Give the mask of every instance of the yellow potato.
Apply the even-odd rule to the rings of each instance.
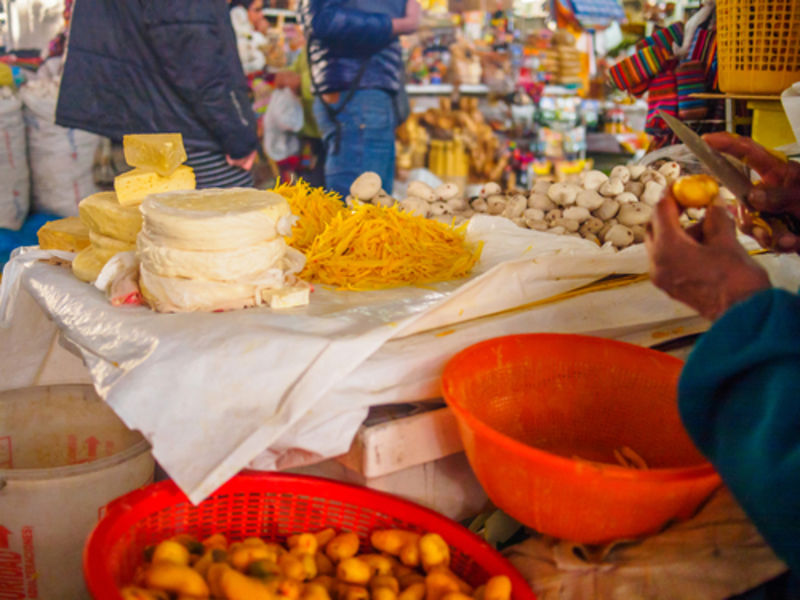
[[[202,598],[210,596],[209,588],[202,576],[189,566],[166,562],[157,562],[147,568],[144,574],[144,581],[147,587],[174,593]]]
[[[287,539],[287,544],[291,551],[303,554],[315,554],[319,548],[319,544],[315,535],[310,533],[304,533],[291,536]]]
[[[314,556],[315,561],[318,573],[324,575],[334,575],[336,570],[333,563],[325,554],[321,552],[317,552]]]
[[[347,583],[357,585],[366,585],[369,581],[372,575],[372,570],[368,563],[356,557],[350,557],[341,561],[337,566],[336,574],[338,579]]]
[[[336,531],[332,528],[327,528],[314,534],[315,538],[317,539],[318,547],[321,548],[327,545],[336,535]]]
[[[397,600],[397,594],[393,589],[386,587],[379,587],[371,592],[371,600]]]
[[[426,593],[426,584],[423,582],[414,583],[403,590],[398,596],[398,600],[424,600]]]
[[[361,560],[368,564],[373,574],[386,575],[392,573],[393,563],[389,557],[377,554],[362,554],[357,556]]]
[[[383,552],[398,556],[403,548],[409,545],[415,545],[419,542],[420,535],[414,532],[396,529],[391,529],[387,530],[376,530],[372,532],[370,539],[373,547]]]
[[[394,577],[390,575],[383,575],[379,574],[372,577],[369,582],[369,589],[374,594],[375,590],[382,587],[386,587],[392,590],[395,595],[399,593],[400,587],[398,580]]]
[[[429,571],[432,567],[440,565],[448,566],[450,562],[450,551],[449,547],[442,537],[435,533],[428,533],[421,537],[418,544],[419,548],[420,560],[425,571]]]
[[[274,554],[265,546],[259,546],[249,545],[251,546],[240,545],[236,547],[232,544],[228,555],[228,559],[231,565],[236,569],[242,571],[247,568],[250,564],[258,560],[274,560]]]
[[[715,179],[707,175],[701,174],[681,177],[673,183],[672,188],[673,195],[678,203],[684,207],[704,207],[710,204],[716,198],[719,193],[719,185]]]
[[[267,587],[257,579],[249,577],[233,569],[227,569],[221,573],[219,581],[219,586],[223,596],[227,600],[273,600]]]
[[[512,587],[510,579],[507,576],[501,575],[499,576],[494,576],[487,581],[484,596],[484,600],[510,600]]]
[[[280,556],[277,563],[285,577],[301,581],[306,578],[306,569],[302,561],[295,556],[289,553]]]
[[[326,545],[325,550],[326,555],[335,563],[337,563],[344,559],[353,557],[357,554],[360,543],[358,536],[355,533],[350,532],[337,535]]]
[[[458,582],[447,574],[442,572],[434,572],[427,575],[425,579],[425,585],[426,589],[425,600],[442,600],[447,594],[459,592],[459,587]]]
[[[190,560],[190,553],[186,546],[175,540],[167,540],[158,544],[155,548],[152,558],[153,563],[165,562],[180,565],[188,565]]]
[[[303,587],[301,595],[301,600],[331,600],[328,590],[325,586],[318,583],[310,582]]]

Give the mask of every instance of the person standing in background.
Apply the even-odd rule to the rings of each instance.
[[[198,188],[252,186],[253,179],[250,173],[259,145],[255,115],[250,105],[247,84],[240,60],[226,0],[116,0],[112,2],[97,0],[77,0],[73,9],[69,41],[56,110],[56,122],[62,126],[86,130],[120,141],[125,134],[181,132],[188,157],[186,163],[194,169]]]
[[[308,165],[302,164],[296,175],[315,187],[321,187],[325,185],[324,169],[325,159],[325,149],[321,137],[321,133],[316,121],[313,108],[314,100],[311,89],[311,76],[306,48],[302,48],[295,62],[288,70],[276,73],[275,82],[275,87],[290,89],[297,95],[303,105],[304,125],[300,132],[303,162],[308,161]]]
[[[352,182],[364,171],[373,171],[379,174],[388,193],[392,191],[395,157],[395,129],[398,124],[395,102],[403,82],[403,60],[398,36],[414,32],[420,23],[421,10],[417,0],[302,0],[299,11],[301,22],[307,37],[312,89],[315,96],[314,114],[320,129],[326,153],[325,166],[325,186],[346,197]]]
[[[261,71],[266,67],[266,56],[264,50],[268,41],[266,35],[269,25],[263,13],[263,0],[231,0],[229,5],[232,25],[236,35],[238,52],[246,76]]]

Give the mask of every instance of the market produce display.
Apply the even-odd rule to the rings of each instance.
[[[355,182],[347,203],[357,200],[383,206],[398,206],[405,211],[446,223],[461,224],[475,214],[480,213],[508,218],[521,227],[550,233],[575,236],[621,249],[644,240],[645,227],[655,206],[668,186],[678,182],[678,191],[684,195],[711,193],[713,199],[719,189],[715,181],[696,177],[689,178],[683,183],[681,166],[675,162],[665,162],[656,169],[640,165],[618,166],[613,168],[609,175],[597,170],[584,172],[563,182],[554,182],[543,179],[535,181],[530,190],[503,191],[499,184],[490,182],[483,185],[478,196],[468,200],[455,184],[446,184],[433,188],[422,182],[411,182],[407,189],[407,197],[399,202],[382,191],[374,173],[364,174]],[[702,216],[701,204],[693,204],[682,218],[685,224]]]
[[[503,575],[492,577],[483,585],[474,589],[450,569],[450,548],[438,533],[420,533],[398,529],[379,529],[371,532],[370,543],[375,552],[361,553],[359,537],[353,532],[339,532],[329,528],[315,533],[301,533],[287,537],[286,545],[253,537],[231,543],[221,533],[213,534],[201,542],[190,535],[177,535],[145,550],[146,563],[137,570],[132,584],[121,589],[124,600],[160,600],[176,596],[180,598],[240,600],[405,600],[510,600],[512,588],[510,579]]]

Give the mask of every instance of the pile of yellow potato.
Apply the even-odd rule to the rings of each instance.
[[[360,541],[356,533],[336,531],[330,528],[314,533],[302,533],[288,537],[285,545],[252,537],[230,544],[223,534],[215,534],[202,541],[182,534],[145,550],[146,563],[135,572],[133,584],[121,589],[123,600],[207,600],[211,599],[242,600],[511,600],[511,581],[506,575],[492,577],[483,585],[474,589],[450,569],[450,549],[442,537],[435,533],[422,534],[398,529],[374,530],[369,541],[376,552],[359,554]]]

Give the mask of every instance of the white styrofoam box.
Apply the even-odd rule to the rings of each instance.
[[[435,404],[423,412],[372,424],[369,418],[359,430],[348,453],[336,458],[338,462],[369,479],[384,476],[400,470],[434,461],[462,451],[463,447],[459,435],[455,418],[450,409]]]
[[[313,465],[288,470],[291,472],[312,475],[365,486],[377,490],[393,494],[424,506],[457,521],[461,521],[475,516],[486,508],[488,499],[483,489],[473,473],[463,451],[440,459],[400,470],[380,477],[368,478],[335,460],[329,460]]]

